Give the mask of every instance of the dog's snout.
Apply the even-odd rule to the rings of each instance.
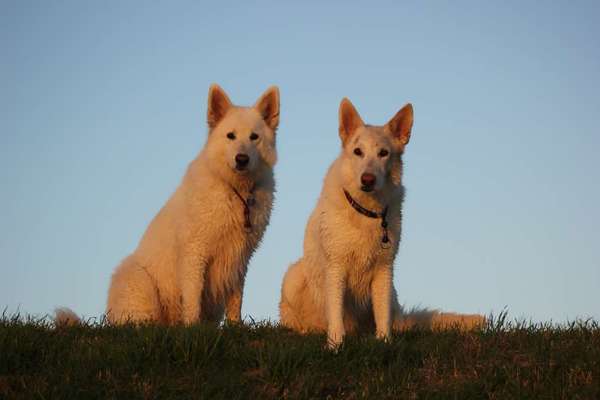
[[[238,166],[245,167],[249,162],[249,156],[246,154],[240,153],[235,156],[236,165],[237,164]]]
[[[363,173],[361,176],[361,182],[363,186],[371,188],[375,185],[376,181],[376,177],[374,174],[368,173]]]

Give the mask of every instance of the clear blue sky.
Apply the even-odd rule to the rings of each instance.
[[[415,124],[406,155],[405,182],[407,190],[403,239],[396,263],[395,281],[401,302],[467,312],[497,312],[507,305],[511,316],[554,321],[590,316],[600,320],[600,2],[585,2],[401,2],[295,2],[245,2],[239,6],[226,2],[171,2],[3,1],[0,29],[0,307],[35,314],[50,313],[55,306],[69,306],[81,314],[94,317],[103,313],[110,274],[121,259],[134,249],[148,223],[178,184],[187,165],[206,140],[206,96],[210,82],[218,82],[237,104],[252,104],[267,86],[277,83],[281,91],[281,122],[278,141],[277,196],[271,223],[249,269],[242,313],[258,318],[278,319],[279,285],[286,269],[301,253],[304,226],[319,194],[325,170],[338,153],[337,110],[341,98],[348,95],[368,123],[383,124],[408,100],[415,105]]]

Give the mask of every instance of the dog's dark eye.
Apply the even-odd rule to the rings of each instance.
[[[362,150],[359,148],[355,148],[353,152],[354,152],[354,154],[358,156],[362,156],[363,154]]]
[[[386,157],[389,153],[386,149],[382,149],[379,153],[379,157]]]
[[[227,133],[226,137],[230,140],[234,140],[236,137],[234,132],[230,132],[228,133]]]
[[[259,137],[259,135],[253,132],[252,132],[250,136],[250,140],[254,140],[253,141],[258,139]]]

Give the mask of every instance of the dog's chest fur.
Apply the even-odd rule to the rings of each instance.
[[[323,211],[320,215],[319,225],[320,241],[324,244],[320,249],[326,253],[326,258],[330,260],[337,260],[345,271],[348,294],[352,296],[358,303],[367,303],[371,296],[370,286],[377,268],[392,268],[393,261],[398,247],[400,228],[400,212],[398,207],[391,207],[388,216],[388,234],[390,241],[387,245],[382,243],[383,231],[380,218],[370,218],[357,212],[345,199],[341,200],[336,196],[333,202],[326,201],[322,206]]]
[[[245,276],[248,261],[261,240],[269,221],[273,199],[273,184],[270,178],[264,186],[257,186],[254,192],[255,204],[250,209],[251,232],[244,230],[244,206],[229,184],[216,179],[208,173],[195,174],[196,169],[190,168],[182,184],[150,225],[137,252],[138,260],[147,267],[158,287],[163,302],[170,304],[177,304],[181,294],[179,286],[179,264],[182,258],[197,254],[206,258],[197,261],[206,263],[204,291],[202,297],[214,304],[220,304],[233,289],[241,285]],[[241,190],[240,194],[246,199],[249,192]]]
[[[397,225],[394,215],[389,221],[388,234],[390,242],[386,244],[382,243],[383,231],[381,224],[381,219],[373,219],[357,213],[354,209],[345,210],[349,223],[343,239],[347,245],[347,262],[345,263],[348,289],[355,299],[370,299],[370,285],[377,268],[391,268],[397,247],[399,229],[395,229]]]
[[[246,273],[248,261],[261,240],[269,220],[273,196],[272,192],[263,188],[259,188],[254,192],[255,204],[249,208],[250,212],[249,216],[252,227],[248,230],[244,227],[245,220],[243,203],[232,190],[223,192],[217,207],[212,212],[210,218],[219,222],[212,234],[214,236],[211,242],[216,244],[213,249],[209,249],[211,255],[205,275],[207,295],[218,301],[223,296],[233,288],[239,286]],[[248,193],[240,193],[245,200]]]

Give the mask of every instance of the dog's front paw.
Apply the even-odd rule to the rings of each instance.
[[[389,343],[391,338],[389,332],[377,331],[376,336],[377,339],[380,340],[385,341],[383,342]]]
[[[343,342],[344,336],[344,332],[340,332],[336,331],[337,332],[329,332],[327,338],[327,349],[335,351],[339,350],[339,349]]]
[[[331,351],[335,353],[337,353],[340,351],[343,342],[340,341],[338,342],[328,339],[326,344],[325,347],[326,350]]]
[[[238,326],[243,325],[243,320],[242,322],[241,318],[225,318],[225,324],[232,326]]]

